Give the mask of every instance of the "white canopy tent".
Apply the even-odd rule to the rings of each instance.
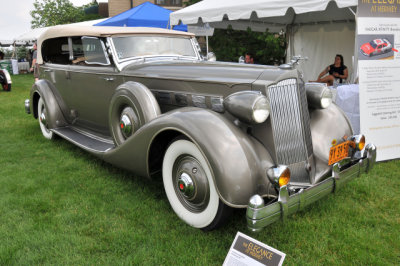
[[[50,27],[44,27],[42,28],[36,28],[21,35],[14,39],[15,42],[21,42],[31,44],[35,41],[36,41],[39,36]]]
[[[282,31],[286,32],[289,43],[287,53],[288,60],[294,55],[300,55],[309,57],[308,61],[300,63],[306,80],[316,79],[318,75],[327,65],[332,64],[336,54],[342,54],[351,74],[354,66],[353,61],[355,37],[355,14],[358,0],[249,0],[245,1],[231,0],[205,0],[170,14],[171,25],[182,23],[190,25],[202,25],[206,23],[215,28],[227,28],[230,24],[233,29],[244,30],[249,27],[255,31],[261,31],[278,32]]]
[[[14,42],[19,43],[26,43],[31,44],[38,39],[40,35],[48,29],[51,27],[44,27],[42,28],[36,28],[29,31],[21,35],[14,39]],[[103,18],[101,19],[93,20],[75,23],[70,24],[68,25],[85,26],[91,26],[107,19],[108,18]]]

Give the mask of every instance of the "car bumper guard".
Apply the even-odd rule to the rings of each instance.
[[[304,189],[297,193],[289,196],[289,192],[287,186],[281,186],[278,199],[276,202],[264,206],[264,200],[258,195],[251,196],[247,210],[246,216],[248,228],[252,231],[259,231],[268,225],[281,219],[283,220],[289,215],[301,210],[305,207],[329,194],[334,192],[348,182],[359,176],[363,173],[366,173],[372,169],[376,160],[376,147],[372,144],[368,144],[365,148],[363,155],[357,162],[348,167],[348,164],[344,165],[346,167],[341,167],[343,161],[333,164],[332,176],[314,186]],[[340,168],[346,168],[343,170]]]
[[[25,111],[27,114],[30,114],[30,100],[28,99],[26,99],[24,103]]]

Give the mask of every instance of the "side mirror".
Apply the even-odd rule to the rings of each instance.
[[[245,62],[244,56],[240,56],[238,60],[238,62],[244,64],[242,63],[246,63]]]
[[[216,57],[214,53],[213,52],[209,52],[207,55],[207,61],[216,61]]]

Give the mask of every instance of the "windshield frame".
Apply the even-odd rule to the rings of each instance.
[[[136,35],[114,35],[107,38],[113,57],[114,61],[117,65],[120,70],[127,65],[133,62],[144,62],[147,60],[149,61],[175,59],[173,60],[191,60],[200,61],[202,58],[198,49],[197,41],[195,37],[179,36],[162,35],[156,34],[138,34]],[[136,36],[140,37],[141,36],[149,36],[179,38],[189,39],[191,43],[195,56],[171,55],[156,55],[136,56],[119,59],[113,38],[124,37],[136,37]]]

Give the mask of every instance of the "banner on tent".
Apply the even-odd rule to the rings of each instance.
[[[365,134],[368,142],[374,143],[377,147],[377,161],[387,160],[396,158],[400,158],[400,119],[400,31],[400,1],[396,0],[379,1],[365,0],[359,0],[358,11],[358,34],[357,38],[360,98],[360,114],[361,132]]]

